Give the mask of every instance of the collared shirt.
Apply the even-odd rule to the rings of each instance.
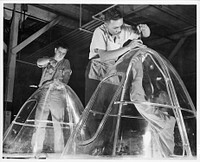
[[[124,46],[122,45],[131,37],[137,39],[138,37],[138,35],[133,31],[131,26],[126,24],[123,24],[122,29],[119,35],[115,36],[111,36],[106,27],[105,24],[102,25],[95,29],[90,46],[89,60],[97,56],[99,57],[98,55],[98,51],[99,49],[109,51],[118,49]]]
[[[64,59],[60,61],[59,61],[55,67],[51,66],[53,65],[48,64],[46,65],[48,66],[44,67],[41,79],[39,85],[39,87],[43,85],[45,83],[49,81],[51,81],[55,79],[57,79],[66,84],[68,83],[70,77],[71,71],[70,64],[69,60],[65,59]]]

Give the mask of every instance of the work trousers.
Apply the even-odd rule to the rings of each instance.
[[[41,152],[42,152],[44,140],[45,140],[45,132],[47,121],[50,112],[52,118],[54,134],[54,152],[59,153],[60,151],[61,153],[64,148],[64,140],[63,135],[62,124],[59,122],[63,122],[64,118],[64,114],[66,106],[66,102],[64,86],[63,87],[58,89],[58,88],[51,86],[54,84],[50,84],[49,87],[45,88],[41,91],[41,96],[38,104],[36,108],[35,119],[35,123],[36,129],[33,135],[31,143],[32,145],[33,151],[34,153]]]
[[[85,106],[86,106],[95,90],[100,82],[99,80],[91,79],[89,77],[89,73],[91,65],[91,61],[90,60],[86,68],[85,75]]]
[[[141,102],[147,102],[145,98],[145,93],[142,85],[143,75],[143,71],[142,64],[141,60],[137,60],[139,61],[136,61],[133,68],[132,67],[133,76],[133,80],[131,86],[130,97],[131,101],[135,102],[139,102],[134,104],[136,105],[135,106],[138,111],[144,118],[148,123],[148,127],[149,131],[151,131],[153,140],[156,145],[156,148],[161,156],[167,157],[173,154],[175,144],[174,141],[174,129],[176,121],[174,117],[169,115],[167,114],[169,113],[164,112],[159,108],[157,108],[154,106],[139,104],[140,101]],[[164,103],[159,103],[162,104]]]

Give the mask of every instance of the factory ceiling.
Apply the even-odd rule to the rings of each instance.
[[[14,12],[20,16],[18,40],[18,46],[14,47],[12,51],[17,52],[17,60],[35,64],[36,60],[40,57],[52,53],[53,45],[58,41],[66,42],[69,46],[71,55],[75,55],[81,51],[89,49],[89,46],[94,29],[104,22],[101,21],[102,13],[108,9],[114,6],[118,7],[122,11],[125,22],[131,25],[136,25],[142,23],[148,24],[151,29],[151,37],[144,39],[145,44],[146,44],[152,48],[160,47],[170,43],[172,49],[179,44],[183,43],[187,37],[196,33],[196,5],[132,5],[95,4],[22,4],[19,6],[7,3],[9,4],[4,4],[4,52],[8,46],[11,20]],[[169,52],[167,57],[172,58],[174,54]],[[86,52],[85,55],[89,55]]]

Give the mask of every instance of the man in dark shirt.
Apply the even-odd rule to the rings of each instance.
[[[36,128],[32,138],[31,144],[32,144],[33,153],[38,153],[42,152],[43,148],[43,144],[45,140],[45,128],[47,123],[46,120],[51,112],[51,117],[53,122],[54,130],[54,152],[58,153],[63,151],[64,146],[64,141],[62,129],[61,124],[64,120],[64,113],[67,106],[66,102],[65,93],[66,93],[65,86],[68,82],[70,78],[71,72],[70,64],[69,60],[65,59],[64,58],[68,50],[68,48],[62,44],[58,43],[54,50],[55,54],[54,57],[49,58],[47,57],[38,59],[37,63],[38,67],[43,68],[43,71],[40,83],[39,82],[39,87],[41,87],[40,97],[36,108],[35,117],[35,122]]]

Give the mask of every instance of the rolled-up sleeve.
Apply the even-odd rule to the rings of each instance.
[[[100,28],[96,28],[93,34],[92,40],[90,45],[90,49],[89,58],[90,59],[96,56],[97,54],[98,56],[98,51],[99,49],[104,50],[106,50],[106,38],[104,33],[105,32],[100,29]]]
[[[63,75],[62,73],[63,78],[63,82],[66,84],[68,84],[68,82],[70,78],[71,73],[72,73],[69,60],[66,59],[63,66],[64,66],[63,71]]]

